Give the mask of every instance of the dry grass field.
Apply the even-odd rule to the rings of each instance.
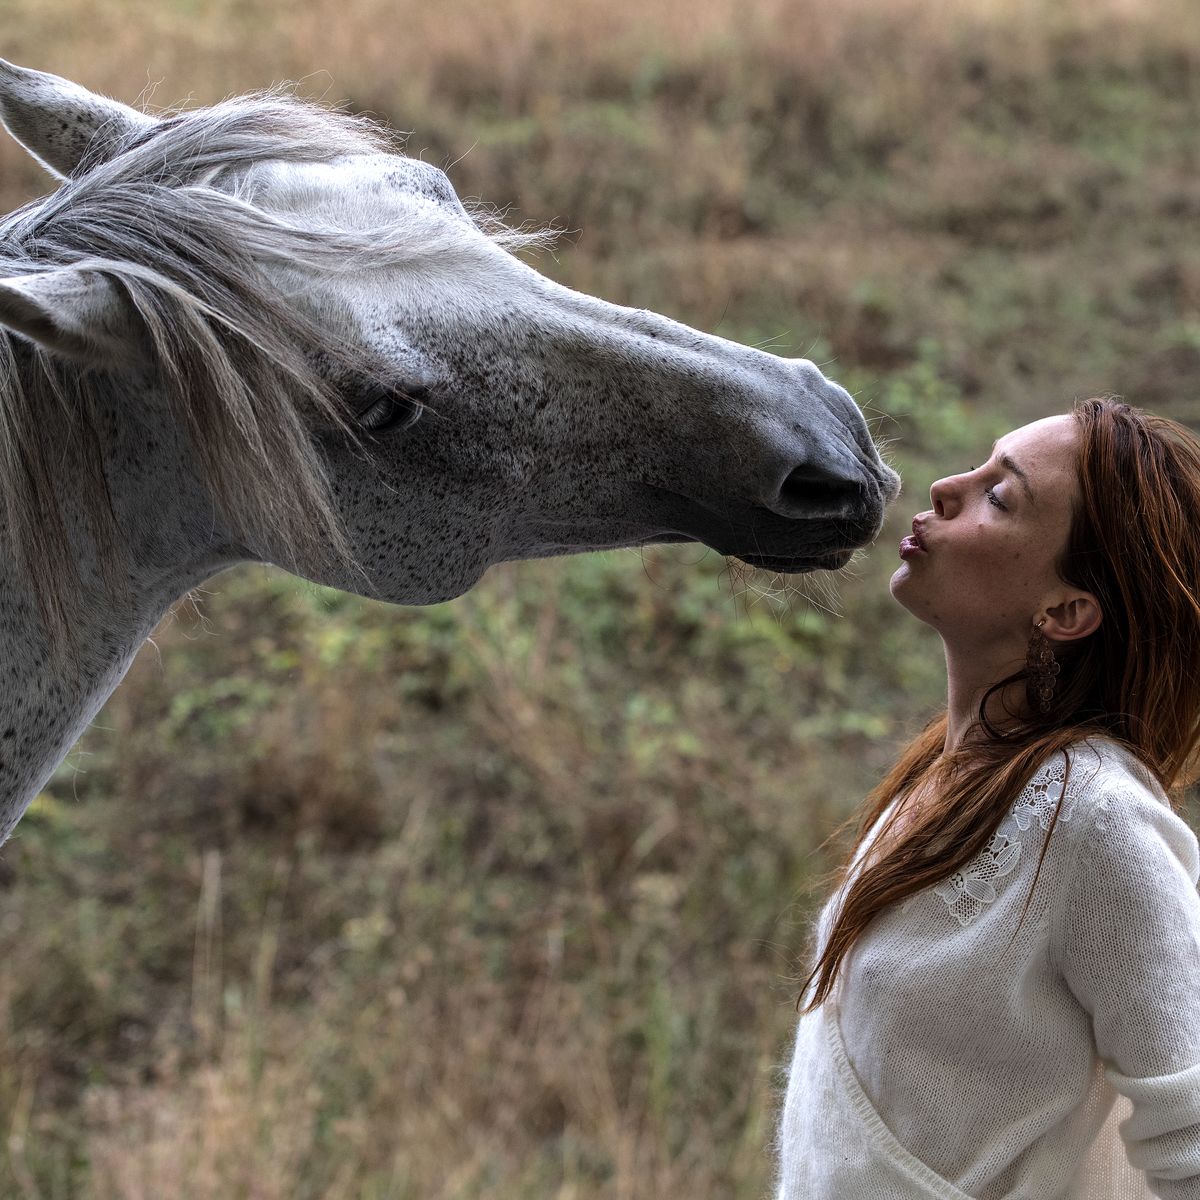
[[[564,236],[536,265],[566,284],[821,363],[853,390],[907,478],[892,526],[837,584],[818,587],[745,574],[698,550],[645,551],[497,568],[469,597],[420,612],[370,604],[248,567],[214,580],[170,616],[0,857],[0,1198],[54,1200],[758,1200],[770,1191],[772,1117],[793,1018],[794,969],[838,848],[825,840],[941,697],[940,647],[887,599],[897,531],[938,474],[965,466],[1001,431],[1102,390],[1200,425],[1200,9],[1190,0],[812,0],[607,2],[284,0],[0,0],[4,58],[69,76],[132,103],[202,103],[281,80],[409,131],[408,150],[446,167],[459,190]],[[49,184],[8,140],[0,144],[0,190],[11,208]]]

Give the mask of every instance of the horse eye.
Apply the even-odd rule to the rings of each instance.
[[[375,435],[409,428],[419,419],[424,410],[424,401],[428,394],[428,389],[423,387],[412,387],[408,388],[379,386],[372,390],[358,411],[357,419],[364,428]]]

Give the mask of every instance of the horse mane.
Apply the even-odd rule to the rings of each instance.
[[[368,119],[303,101],[277,87],[168,117],[149,129],[136,131],[105,161],[84,161],[56,191],[0,218],[0,278],[72,265],[100,273],[123,295],[149,350],[148,380],[191,440],[199,472],[232,533],[270,528],[298,559],[349,566],[362,576],[331,498],[330,481],[315,445],[314,433],[338,431],[362,451],[335,380],[370,370],[361,350],[345,345],[344,329],[320,323],[291,302],[263,266],[272,263],[332,273],[398,265],[466,240],[430,206],[429,220],[365,230],[323,214],[320,223],[261,207],[239,172],[262,160],[320,164],[348,154],[399,153],[394,136]],[[134,378],[127,371],[88,367],[54,355],[9,331],[0,330],[0,518],[16,568],[28,580],[56,656],[70,645],[85,593],[61,496],[69,472],[72,515],[90,525],[105,588],[128,597],[128,548],[121,538],[104,468],[103,403]],[[466,218],[489,239],[509,251],[546,242],[546,233],[510,229],[485,210]]]

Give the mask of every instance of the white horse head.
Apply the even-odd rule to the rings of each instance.
[[[623,546],[692,541],[784,573],[837,568],[876,534],[900,481],[880,459],[851,397],[808,361],[781,358],[571,291],[546,279],[509,251],[535,240],[468,213],[441,170],[400,155],[379,127],[272,92],[158,120],[56,77],[0,63],[0,116],[16,138],[63,182],[57,191],[0,221],[0,554],[0,626],[11,661],[51,674],[0,712],[0,729],[26,741],[19,765],[0,759],[0,836],[4,835],[116,682],[167,606],[204,578],[239,561],[271,561],[314,581],[396,603],[430,603],[463,593],[496,562]],[[69,637],[75,671],[53,673]]]

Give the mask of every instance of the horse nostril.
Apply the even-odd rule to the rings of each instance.
[[[804,515],[834,515],[850,511],[863,495],[861,486],[816,464],[808,463],[792,469],[780,489],[780,500],[785,507]]]

